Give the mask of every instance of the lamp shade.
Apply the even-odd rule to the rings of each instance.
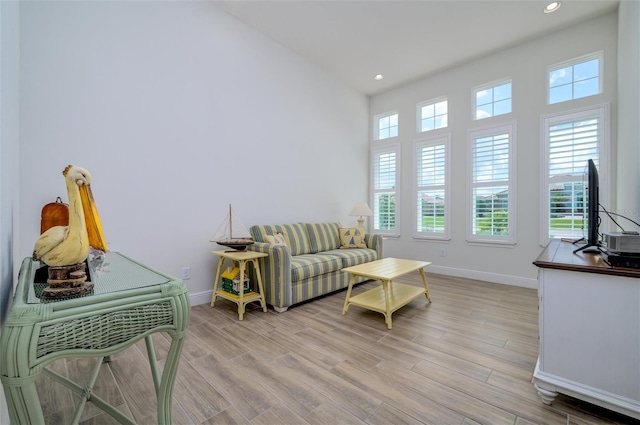
[[[360,202],[356,203],[350,214],[352,216],[373,216],[373,212],[372,211],[366,202]]]

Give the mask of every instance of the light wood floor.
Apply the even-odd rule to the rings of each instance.
[[[352,306],[344,317],[341,313],[345,295],[344,291],[292,308],[284,313],[262,312],[257,305],[250,306],[244,321],[238,321],[236,305],[220,299],[214,308],[204,305],[194,307],[174,393],[174,424],[242,424],[265,425],[288,424],[368,424],[372,425],[461,424],[549,424],[553,425],[626,424],[640,422],[562,395],[550,406],[542,405],[530,381],[538,353],[537,294],[535,290],[428,274],[433,304],[420,298],[393,314],[393,330],[386,330],[383,315]],[[140,342],[115,356],[111,363],[103,365],[95,391],[141,424],[154,424],[156,406],[144,343]],[[49,424],[68,424],[72,415],[73,395],[43,375],[39,383],[39,390]],[[54,363],[52,368],[75,377],[84,376],[94,359],[71,359]],[[82,424],[111,424],[116,422],[90,405]],[[166,335],[157,333],[154,337],[159,362],[163,362],[168,346]],[[419,286],[419,274],[398,280]],[[353,289],[357,294],[379,283],[367,282]]]

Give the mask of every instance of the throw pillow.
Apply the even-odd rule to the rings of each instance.
[[[279,234],[271,235],[265,235],[265,240],[268,244],[287,246],[286,241],[284,237],[281,233],[277,233]]]
[[[367,247],[364,241],[364,234],[357,228],[340,228],[339,230],[341,247],[340,248],[344,249],[353,248],[365,248]]]

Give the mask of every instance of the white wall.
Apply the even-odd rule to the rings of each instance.
[[[85,166],[94,175],[92,187],[109,247],[167,273],[179,276],[184,265],[192,268],[189,292],[196,294],[212,290],[215,260],[209,251],[223,248],[209,242],[232,203],[246,226],[301,221],[337,221],[355,225],[355,218],[348,216],[354,202],[367,198],[368,136],[368,99],[307,61],[253,31],[209,2],[23,2],[21,12],[21,142],[20,183],[22,215],[18,250],[22,257],[30,255],[39,231],[41,207],[59,196],[66,198],[62,169],[69,163]]]
[[[41,206],[65,194],[60,172],[68,162],[83,165],[94,173],[93,187],[110,247],[177,276],[183,266],[192,266],[192,279],[187,282],[192,293],[211,290],[214,261],[208,252],[218,247],[208,241],[222,220],[228,203],[233,203],[246,225],[304,220],[337,220],[350,224],[354,219],[347,215],[355,200],[367,198],[369,118],[390,108],[400,110],[403,154],[403,199],[412,200],[412,145],[417,136],[414,129],[415,103],[446,94],[450,102],[450,128],[454,149],[453,233],[450,243],[413,241],[411,207],[402,207],[402,238],[385,240],[385,254],[434,260],[433,271],[534,287],[537,269],[531,264],[541,249],[538,244],[539,116],[560,109],[545,104],[544,91],[546,65],[601,49],[605,50],[605,93],[572,103],[576,108],[592,102],[612,102],[612,122],[616,122],[616,50],[617,22],[614,14],[530,42],[371,98],[367,112],[367,98],[225,14],[208,2],[22,2],[21,104],[20,225],[16,239],[16,262],[29,255],[39,227]],[[514,113],[503,119],[517,121],[518,135],[518,245],[513,248],[490,248],[466,244],[466,173],[459,168],[466,163],[466,136],[469,129],[496,123],[503,118],[477,123],[470,120],[471,87],[503,77],[514,78]],[[612,153],[611,159],[625,156],[619,149]],[[633,201],[618,208],[638,208]],[[636,12],[627,25],[637,25]],[[440,248],[447,249],[447,257],[439,257]]]
[[[14,281],[13,272],[13,234],[18,196],[17,186],[18,176],[19,121],[18,117],[19,101],[18,93],[19,81],[19,10],[17,2],[0,2],[0,177],[0,323],[4,320],[7,313]]]
[[[399,111],[399,135],[396,140],[401,144],[402,173],[401,178],[401,238],[385,240],[385,255],[433,261],[430,271],[537,288],[537,270],[532,264],[541,251],[539,242],[540,120],[541,115],[589,105],[616,101],[616,60],[617,14],[612,13],[591,21],[514,47],[448,71],[373,97],[370,102],[370,117],[391,110]],[[467,244],[467,132],[472,129],[483,128],[513,121],[517,123],[516,149],[517,231],[517,243],[515,247],[491,247]],[[447,133],[451,134],[452,146],[451,210],[452,222],[451,240],[447,242],[413,241],[413,144],[415,140]],[[546,66],[600,50],[604,50],[604,93],[599,95],[562,104],[546,105]],[[474,87],[504,78],[511,78],[513,85],[513,113],[478,121],[472,121],[472,91]],[[449,128],[417,135],[415,120],[417,103],[447,95],[449,108]],[[612,108],[612,122],[616,123],[615,108]],[[440,258],[439,253],[444,247],[447,256]],[[605,203],[608,194],[605,188],[603,192]],[[372,141],[372,147],[381,142]]]
[[[640,224],[640,77],[640,1],[621,1],[619,6],[618,53],[618,129],[618,139],[617,166],[617,208],[613,211],[628,217]],[[629,225],[629,221],[624,224]]]
[[[19,79],[19,13],[18,2],[0,2],[0,324],[4,321],[11,303],[11,299],[14,281],[13,255],[14,249],[13,241],[18,194],[17,188],[18,174],[18,148],[19,138],[18,111],[19,99],[18,95]],[[0,425],[9,423],[8,412],[2,386],[0,386]]]

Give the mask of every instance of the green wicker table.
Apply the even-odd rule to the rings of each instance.
[[[108,361],[110,356],[145,338],[146,346],[157,397],[157,424],[172,424],[172,395],[180,357],[190,316],[190,300],[184,283],[180,280],[147,267],[119,253],[109,252],[88,262],[90,279],[94,284],[93,290],[84,296],[57,301],[46,300],[39,295],[46,285],[47,269],[38,269],[39,263],[27,258],[22,261],[14,303],[4,324],[0,338],[0,379],[3,385],[12,424],[43,424],[44,419],[34,380],[43,371],[84,398],[77,407],[73,424],[77,424],[88,400],[124,424],[136,424],[92,392],[102,361]],[[45,367],[52,361],[67,357],[95,357],[100,358],[85,388]],[[156,332],[166,332],[172,339],[162,373],[159,373],[151,335]]]

